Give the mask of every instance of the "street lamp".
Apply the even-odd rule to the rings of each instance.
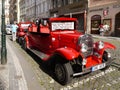
[[[5,0],[2,0],[2,25],[1,29],[2,33],[1,38],[1,64],[6,64],[7,62],[7,54],[6,45],[6,41],[5,28]]]

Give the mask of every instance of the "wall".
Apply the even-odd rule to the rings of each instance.
[[[110,35],[114,34],[115,26],[115,15],[120,12],[120,3],[118,2],[116,2],[118,0],[109,0],[113,2],[116,1],[115,2],[117,3],[113,3],[105,5],[105,2],[104,5],[98,6],[94,6],[93,8],[93,2],[90,9],[89,7],[88,18],[89,16],[88,20],[88,24],[87,22],[88,28],[88,33],[91,33],[91,17],[95,15],[99,15],[103,18],[101,18],[101,22],[105,19],[111,19],[111,30],[109,34]],[[108,12],[106,16],[103,14],[104,10],[108,10]],[[94,4],[98,1],[96,0],[90,0],[93,1],[97,1],[95,2],[94,3]],[[101,4],[103,0],[100,0]],[[107,2],[108,0],[105,1]]]

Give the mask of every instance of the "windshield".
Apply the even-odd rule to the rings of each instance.
[[[21,24],[21,27],[24,28],[29,28],[27,27],[31,24]]]
[[[52,31],[59,30],[74,30],[75,28],[75,22],[71,21],[73,22],[53,22],[51,23],[52,29]]]

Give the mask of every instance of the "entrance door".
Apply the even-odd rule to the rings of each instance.
[[[115,36],[116,36],[120,37],[120,12],[116,15],[115,20]]]
[[[91,34],[99,34],[99,26],[101,23],[101,16],[99,15],[95,15],[91,17]]]

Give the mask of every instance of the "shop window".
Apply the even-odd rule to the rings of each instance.
[[[108,31],[105,32],[105,35],[109,35],[109,34],[111,30],[111,25],[112,27],[111,23],[111,19],[104,19],[103,21],[103,25],[107,24],[108,26],[109,24],[109,28],[110,27]]]

